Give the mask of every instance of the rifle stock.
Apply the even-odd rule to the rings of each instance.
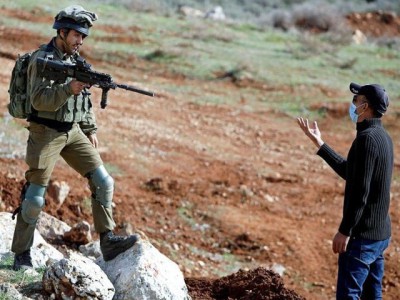
[[[78,56],[76,64],[67,63],[62,61],[45,58],[37,58],[37,66],[39,75],[48,79],[51,80],[63,82],[69,77],[90,85],[98,87],[102,89],[102,95],[100,105],[103,110],[107,105],[108,90],[119,88],[138,93],[149,96],[154,97],[154,92],[148,91],[132,86],[124,84],[118,84],[114,82],[110,74],[103,73],[92,70],[90,64],[86,63],[84,59]]]

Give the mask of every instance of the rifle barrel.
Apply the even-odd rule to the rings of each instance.
[[[128,90],[142,94],[153,97],[155,96],[155,93],[150,91],[143,90],[133,86],[122,84],[116,84],[117,87],[120,88],[127,90]]]

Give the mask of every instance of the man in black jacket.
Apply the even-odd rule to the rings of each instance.
[[[316,122],[310,127],[308,119],[297,118],[299,126],[310,139],[318,148],[317,154],[326,161],[339,176],[346,180],[342,221],[336,234],[333,239],[332,249],[334,253],[339,253],[338,266],[338,274],[336,299],[382,299],[382,280],[384,273],[384,261],[383,252],[389,245],[391,234],[391,223],[389,214],[390,198],[390,190],[393,166],[393,146],[391,138],[382,126],[381,117],[385,114],[389,104],[388,96],[384,88],[377,84],[359,85],[351,82],[350,89],[354,96],[349,111],[350,118],[356,123],[357,135],[353,142],[346,159],[339,155],[322,140],[320,132]]]

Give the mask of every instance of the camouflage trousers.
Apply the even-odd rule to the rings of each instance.
[[[100,156],[96,148],[92,144],[76,123],[68,132],[60,132],[43,125],[31,122],[29,126],[29,136],[27,144],[26,159],[29,168],[25,175],[27,182],[33,183],[38,185],[47,186],[55,166],[61,156],[66,162],[66,163],[83,176],[96,169],[103,164]],[[29,249],[33,244],[35,224],[29,224],[24,221],[20,212],[17,217],[17,219],[12,245],[12,251],[17,254],[21,253]],[[106,208],[97,201],[92,198],[92,210],[95,230],[100,233],[112,230],[116,226],[112,216],[112,208]]]

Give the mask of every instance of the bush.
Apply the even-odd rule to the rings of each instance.
[[[281,29],[284,31],[288,31],[293,25],[292,21],[292,17],[289,11],[284,10],[280,9],[275,9],[267,15],[264,15],[259,18],[256,22],[260,27],[264,28],[268,26],[275,28]]]
[[[400,52],[400,38],[396,37],[388,37],[384,36],[375,39],[375,43],[379,46],[382,46],[387,47],[387,48],[396,50]]]
[[[306,3],[294,7],[292,14],[292,23],[298,28],[304,30],[310,31],[314,33],[319,33],[332,31],[336,29],[341,20],[344,20],[343,16],[339,14],[333,6],[327,5],[315,5],[311,3]]]

